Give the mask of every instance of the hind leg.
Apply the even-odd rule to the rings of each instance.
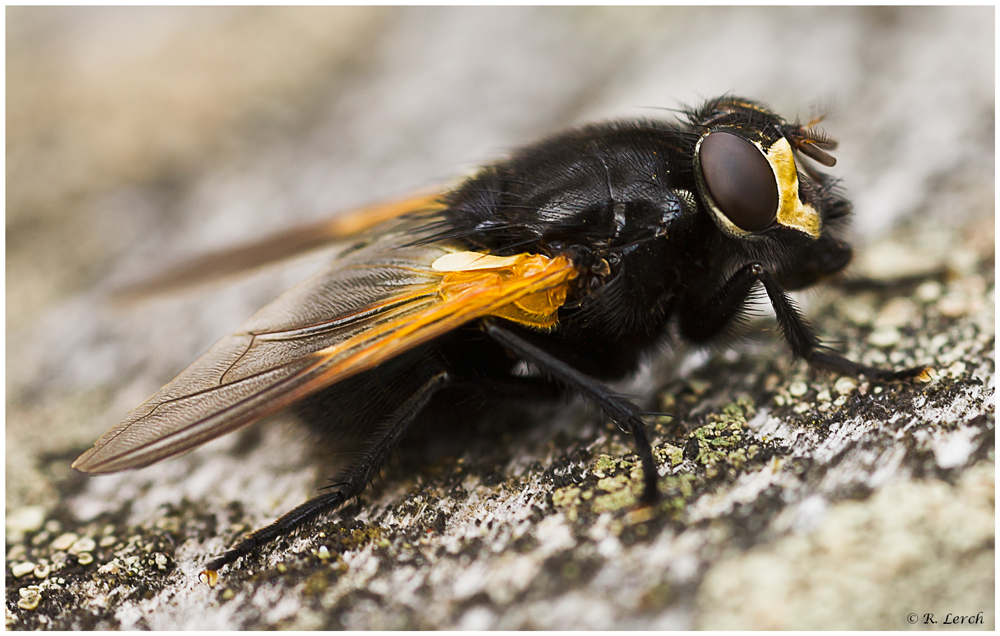
[[[313,498],[282,516],[271,524],[258,530],[206,565],[205,573],[213,573],[259,547],[267,544],[299,528],[323,514],[337,509],[351,499],[362,493],[388,459],[390,454],[416,418],[435,394],[449,384],[451,377],[447,371],[442,370],[433,374],[422,386],[400,405],[380,427],[376,434],[371,436],[358,461],[343,474],[332,491]]]

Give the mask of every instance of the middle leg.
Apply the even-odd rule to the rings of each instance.
[[[637,454],[643,467],[644,486],[641,498],[644,503],[653,503],[657,497],[657,472],[650,442],[642,419],[643,411],[623,396],[614,393],[609,387],[572,367],[549,353],[539,348],[514,332],[487,320],[482,328],[490,337],[510,351],[533,365],[559,383],[580,394],[597,405],[613,420],[633,437]]]

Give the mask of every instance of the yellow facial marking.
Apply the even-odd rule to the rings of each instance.
[[[819,214],[812,206],[802,203],[798,195],[798,180],[795,162],[790,144],[785,138],[781,138],[772,145],[766,157],[776,175],[779,195],[778,209],[776,220],[778,224],[804,233],[814,238],[819,238],[821,229],[821,220]]]

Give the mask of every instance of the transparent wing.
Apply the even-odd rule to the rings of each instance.
[[[383,222],[408,214],[435,211],[442,207],[439,201],[443,188],[434,188],[413,193],[403,199],[379,203],[342,214],[330,219],[285,230],[256,241],[208,253],[169,269],[150,278],[117,289],[112,293],[116,302],[135,302],[154,295],[171,292],[237,275],[317,249],[367,230]]]
[[[100,474],[141,467],[188,450],[284,408],[298,399],[363,371],[475,319],[493,315],[545,330],[555,325],[558,308],[564,302],[568,284],[577,273],[568,258],[525,254],[504,258],[461,251],[444,244],[409,246],[415,234],[404,224],[398,231],[375,238],[371,244],[344,256],[327,269],[296,286],[251,317],[238,331],[222,340],[95,443],[73,466],[85,472]]]

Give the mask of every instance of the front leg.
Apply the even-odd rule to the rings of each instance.
[[[752,295],[753,288],[758,282],[762,284],[774,309],[782,334],[791,347],[794,354],[803,358],[812,366],[830,369],[849,375],[863,375],[874,381],[897,381],[925,377],[929,367],[918,367],[897,371],[886,370],[858,364],[828,349],[821,344],[815,332],[769,271],[758,263],[749,263],[736,272],[711,299],[704,303],[683,302],[680,317],[680,327],[684,336],[694,341],[703,341],[717,334],[744,310]]]

